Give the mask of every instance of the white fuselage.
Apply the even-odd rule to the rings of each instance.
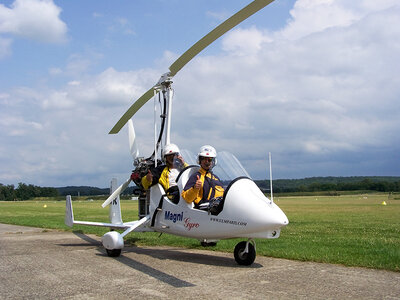
[[[217,215],[210,214],[206,211],[193,208],[193,204],[186,203],[182,197],[177,205],[173,203],[165,196],[163,200],[162,210],[157,213],[154,225],[154,230],[172,234],[200,239],[221,239],[241,237],[252,238],[275,238],[279,237],[281,227],[286,226],[289,222],[286,216],[283,212],[276,204],[266,197],[252,180],[248,178],[239,178],[227,187],[224,198],[224,205],[222,211]],[[151,198],[150,209],[150,216],[154,212],[164,191],[160,185],[154,185],[150,191]],[[179,178],[178,185],[181,191],[190,174],[196,170],[187,169]]]

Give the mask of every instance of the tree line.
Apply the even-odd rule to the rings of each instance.
[[[44,187],[36,186],[31,184],[19,183],[17,188],[13,185],[4,185],[0,183],[0,201],[22,201],[32,199],[36,197],[54,197],[70,195],[75,196],[87,196],[110,195],[110,188],[102,188],[87,186],[77,186],[55,187]],[[121,195],[129,195],[134,193],[134,191],[138,187],[132,186],[126,189]]]
[[[301,179],[281,179],[273,180],[273,189],[274,193],[293,192],[301,192],[350,191],[358,191],[400,192],[400,177],[312,177]],[[54,187],[41,187],[30,184],[19,183],[17,188],[12,185],[4,185],[0,183],[0,201],[19,201],[32,199],[36,197],[53,197],[69,195],[77,196],[105,195],[109,195],[109,188],[101,188],[86,186],[73,186],[53,188]],[[269,191],[269,180],[255,180],[255,183],[265,192]],[[127,195],[132,194],[137,187],[131,186],[122,193]]]
[[[400,192],[400,177],[363,177],[316,177],[300,179],[283,179],[273,180],[273,190],[275,193],[288,192],[308,192],[331,191],[368,191],[391,192]],[[264,180],[262,181],[256,181],[257,185],[264,190],[269,190],[269,181]]]
[[[57,188],[47,187],[42,187],[36,186],[31,184],[19,183],[17,188],[13,185],[6,185],[0,184],[0,201],[19,201],[28,200],[37,197],[55,197],[59,195]]]

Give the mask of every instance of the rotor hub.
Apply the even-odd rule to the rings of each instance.
[[[162,75],[156,85],[158,87],[168,87],[173,83],[171,74],[172,73],[168,72]]]

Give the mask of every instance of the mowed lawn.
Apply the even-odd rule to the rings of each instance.
[[[257,255],[261,255],[306,261],[322,262],[390,270],[400,272],[400,200],[388,200],[388,194],[373,194],[342,196],[276,197],[275,201],[288,216],[290,224],[283,229],[279,238],[270,240],[256,239],[256,245]],[[39,200],[41,201],[7,202],[0,202],[0,223],[4,223],[55,229],[79,231],[85,233],[104,234],[109,229],[86,226],[76,226],[71,229],[64,224],[65,201]],[[156,233],[131,233],[125,242],[137,245],[168,245],[192,248],[202,248],[197,240]],[[73,201],[75,220],[108,222],[108,209],[101,209],[101,201]],[[124,200],[121,205],[124,221],[137,220],[137,201]],[[234,247],[241,239],[219,241],[216,247],[206,248],[210,250],[233,252]],[[384,200],[387,205],[381,205]]]

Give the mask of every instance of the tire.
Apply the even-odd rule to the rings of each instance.
[[[121,253],[121,249],[115,249],[109,250],[111,249],[106,249],[107,255],[110,257],[119,257]]]
[[[217,242],[203,242],[205,241],[201,242],[201,246],[206,247],[213,247],[217,245]]]
[[[249,242],[248,249],[248,253],[243,253],[246,247],[246,243],[247,242],[243,241],[237,244],[234,250],[234,255],[236,262],[240,265],[247,265],[245,266],[251,265],[254,261],[256,256],[256,252],[253,244]]]

